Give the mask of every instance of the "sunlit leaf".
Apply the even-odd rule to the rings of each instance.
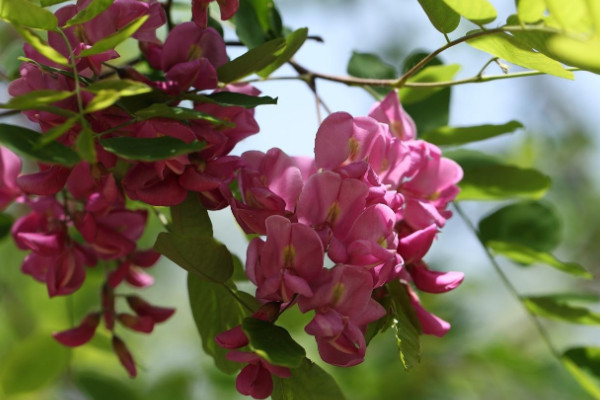
[[[142,396],[129,385],[117,379],[107,376],[102,375],[95,371],[87,371],[83,372],[77,372],[74,377],[78,389],[85,393],[92,400],[105,400],[109,398],[112,400],[141,400]]]
[[[93,99],[88,103],[84,111],[86,113],[90,113],[102,110],[107,108],[111,106],[117,102],[121,97],[117,91],[111,90],[99,90],[95,95]]]
[[[575,306],[569,303],[565,298],[560,296],[556,297],[550,295],[546,296],[522,297],[522,301],[529,311],[539,316],[543,317],[572,323],[590,325],[596,325],[600,324],[600,314],[592,311],[584,307]]]
[[[291,376],[288,378],[280,378],[273,375],[273,392],[271,396],[273,400],[345,400],[345,397],[333,377],[317,365],[305,357],[300,366],[291,370]]]
[[[112,79],[108,80],[104,79],[93,83],[83,89],[88,92],[97,93],[104,90],[111,90],[117,92],[122,97],[138,95],[151,92],[152,88],[144,83],[125,79]]]
[[[536,170],[509,165],[498,159],[476,151],[458,150],[444,153],[444,157],[449,157],[459,163],[465,175],[459,184],[461,190],[456,200],[498,200],[512,198],[538,199],[542,197],[550,187],[551,183],[549,177]]]
[[[51,31],[56,30],[58,22],[53,13],[33,4],[27,0],[0,0],[0,18],[17,25],[33,28],[42,29]]]
[[[286,43],[285,39],[274,39],[248,51],[248,52],[218,68],[217,72],[220,81],[226,83],[234,82],[260,70],[272,64],[277,58],[278,52],[283,49]]]
[[[127,159],[148,162],[162,160],[201,150],[206,145],[202,142],[196,141],[189,143],[184,142],[178,139],[168,136],[163,136],[155,138],[146,138],[118,137],[100,140],[100,144],[108,151],[121,157]]]
[[[473,47],[512,63],[520,66],[566,79],[574,79],[573,73],[567,70],[558,62],[522,44],[517,40],[509,35],[504,33],[481,36],[468,40],[467,43]]]
[[[288,35],[285,39],[285,46],[276,53],[276,59],[266,67],[258,71],[257,74],[263,78],[268,76],[292,58],[294,55],[300,48],[306,40],[308,33],[308,28],[301,28]]]
[[[219,92],[208,95],[186,95],[184,98],[200,103],[208,102],[209,103],[216,103],[225,106],[239,106],[247,108],[253,108],[260,105],[273,105],[277,104],[277,98],[266,96],[252,96],[240,93],[223,91],[225,92]]]
[[[579,347],[569,349],[562,355],[561,359],[566,367],[586,391],[596,399],[600,399],[600,348],[592,347]]]
[[[70,129],[71,129],[80,118],[79,116],[75,116],[66,120],[61,124],[55,126],[48,130],[40,137],[38,145],[41,147],[46,145],[56,140],[66,133]]]
[[[86,7],[70,19],[64,24],[64,27],[69,27],[74,25],[81,24],[90,20],[100,14],[113,4],[114,0],[92,0]]]
[[[543,203],[532,201],[524,201],[503,207],[482,219],[479,223],[480,237],[484,243],[491,241],[500,241],[510,243],[516,243],[540,252],[552,251],[559,243],[561,238],[561,223],[553,209]]]
[[[407,370],[419,364],[421,357],[420,337],[421,331],[421,326],[406,290],[399,281],[393,281],[386,285],[391,298],[391,311],[393,314],[394,322],[393,327],[396,335],[396,339],[400,357],[404,367]]]
[[[106,37],[93,44],[90,48],[83,50],[79,55],[79,57],[86,57],[104,52],[105,51],[113,49],[119,44],[131,36],[144,24],[149,17],[147,14],[134,20],[118,31],[113,34]]]
[[[250,348],[257,354],[272,364],[292,368],[299,367],[305,357],[305,352],[304,348],[294,341],[286,329],[269,322],[254,318],[246,318],[242,324],[242,328],[248,337]]]
[[[546,4],[545,0],[518,0],[517,5],[518,15],[520,20],[526,23],[531,23],[536,22],[540,20],[544,17],[544,13],[546,9]]]
[[[347,68],[348,74],[359,78],[380,79],[393,79],[397,77],[397,73],[396,68],[384,62],[380,57],[375,54],[367,53],[361,53],[354,51],[348,63]],[[378,94],[379,98],[383,98],[392,89],[381,87],[371,87],[369,88],[374,92]]]
[[[36,90],[28,92],[28,93],[11,98],[8,103],[0,104],[0,108],[4,108],[18,110],[35,110],[53,103],[70,97],[74,95],[74,93],[66,91],[60,91],[45,89],[47,90]]]
[[[427,67],[417,73],[408,79],[406,83],[426,83],[447,81],[451,81],[460,69],[460,64],[449,64],[447,65],[436,65]],[[442,87],[434,88],[414,88],[404,87],[398,91],[401,100],[404,105],[418,102],[445,88]]]
[[[548,40],[547,45],[550,52],[560,61],[573,66],[596,73],[600,73],[600,37],[596,36],[588,40],[579,40],[574,38],[563,36],[554,36]]]
[[[79,133],[76,142],[76,147],[77,151],[81,158],[87,161],[91,164],[95,164],[97,160],[97,156],[96,151],[94,133],[91,128],[87,123],[84,123],[82,129]]]
[[[593,26],[591,17],[586,0],[570,0],[566,2],[563,0],[545,0],[547,8],[550,14],[550,18],[547,18],[547,23],[552,26],[555,26],[567,31],[586,33],[591,33]]]
[[[45,7],[62,3],[69,1],[70,0],[41,0],[41,4],[44,8]]]
[[[447,5],[460,15],[478,24],[485,24],[493,21],[497,16],[497,12],[491,3],[487,0],[441,0]]]
[[[24,39],[36,50],[41,54],[47,58],[61,65],[66,66],[70,66],[68,59],[52,47],[45,42],[44,40],[31,30],[25,27],[15,26],[15,28]]]
[[[426,13],[431,22],[437,30],[443,33],[449,33],[455,30],[458,26],[460,22],[460,15],[442,1],[438,0],[419,0],[419,3]]]
[[[43,162],[68,166],[72,166],[80,162],[80,158],[76,152],[56,142],[52,142],[45,146],[40,148],[38,144],[42,134],[23,127],[4,124],[0,124],[0,143],[10,149],[26,157]]]
[[[483,140],[504,134],[513,132],[518,129],[524,126],[516,121],[512,121],[501,125],[486,125],[467,127],[442,127],[434,131],[424,133],[421,138],[431,143],[438,145],[458,145]]]

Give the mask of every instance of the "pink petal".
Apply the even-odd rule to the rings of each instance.
[[[78,326],[68,330],[54,333],[53,336],[58,342],[65,346],[74,347],[82,345],[91,340],[100,321],[100,313],[89,313]]]

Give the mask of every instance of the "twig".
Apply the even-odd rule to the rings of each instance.
[[[166,0],[166,2],[161,4],[165,12],[166,17],[167,29],[169,31],[173,30],[174,24],[172,18],[171,11],[173,0]]]

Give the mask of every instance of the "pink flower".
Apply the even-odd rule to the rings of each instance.
[[[423,308],[416,293],[408,285],[404,285],[411,299],[411,303],[420,322],[423,334],[433,335],[439,337],[444,336],[450,329],[451,325],[446,321],[429,312]]]
[[[397,137],[402,140],[412,140],[416,138],[416,126],[413,120],[403,109],[399,101],[398,94],[396,91],[391,91],[380,103],[376,103],[370,110],[368,115],[378,121],[389,125],[391,132]]]
[[[241,371],[236,379],[236,389],[242,394],[251,396],[256,399],[265,399],[272,393],[273,385],[271,374],[284,378],[289,378],[291,374],[290,368],[273,365],[254,353],[232,350],[225,357],[231,361],[243,363],[249,363]]]
[[[112,339],[112,344],[113,350],[116,354],[120,362],[127,371],[132,378],[136,377],[137,373],[137,369],[133,358],[130,352],[124,343],[118,336],[114,335]]]
[[[130,295],[126,297],[127,302],[131,308],[138,316],[151,318],[154,323],[160,323],[165,321],[171,317],[176,310],[172,308],[160,307],[152,305],[144,300],[138,296]]]
[[[74,347],[82,345],[90,341],[93,336],[100,321],[100,313],[96,312],[88,314],[78,326],[65,331],[53,333],[53,336],[58,342],[65,346]]]
[[[39,163],[40,172],[22,175],[17,178],[17,183],[20,189],[25,193],[46,196],[53,195],[59,192],[64,187],[70,172],[68,168],[58,165],[47,165]]]
[[[206,27],[208,22],[208,4],[214,0],[192,0],[192,20],[200,27]],[[217,0],[220,8],[221,15],[221,19],[224,20],[230,19],[237,11],[239,7],[239,0]]]
[[[464,274],[461,272],[449,272],[433,271],[428,269],[427,264],[420,262],[408,265],[408,270],[417,288],[423,292],[434,293],[443,293],[454,289],[460,285],[464,278]]]
[[[0,210],[4,209],[14,201],[17,197],[21,195],[21,191],[17,185],[17,177],[20,172],[22,164],[21,159],[14,153],[4,147],[0,147]]]

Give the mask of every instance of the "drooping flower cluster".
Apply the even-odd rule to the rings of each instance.
[[[314,317],[304,330],[315,337],[322,360],[345,368],[363,362],[366,348],[365,332],[368,324],[381,318],[389,311],[374,299],[374,290],[382,291],[389,282],[400,281],[420,322],[423,333],[442,337],[451,325],[421,307],[415,288],[428,293],[442,293],[456,288],[463,280],[463,273],[431,271],[423,260],[439,230],[452,214],[446,208],[458,192],[457,184],[463,173],[456,163],[441,156],[440,148],[416,138],[415,125],[399,104],[397,94],[393,92],[371,110],[368,117],[354,117],[341,111],[326,118],[317,132],[314,159],[290,157],[277,148],[266,152],[247,152],[242,155],[243,166],[238,176],[241,198],[230,198],[233,213],[246,233],[266,235],[266,240],[254,237],[247,250],[246,275],[257,286],[256,297],[265,304],[276,303],[286,307],[296,302],[303,313],[314,311]],[[256,385],[269,388],[272,384],[270,376],[256,376]],[[270,391],[256,390],[241,392],[259,398],[268,396]],[[335,266],[328,268],[324,263],[325,253]],[[241,374],[238,380],[247,381]]]
[[[198,192],[205,207],[217,210],[228,205],[226,190],[240,164],[240,158],[228,154],[237,142],[259,131],[251,110],[242,107],[196,102],[190,111],[213,118],[190,120],[150,116],[141,118],[135,114],[141,107],[133,108],[120,104],[102,108],[102,91],[87,90],[90,84],[104,81],[103,64],[120,56],[113,48],[87,57],[83,52],[141,18],[146,19],[133,36],[150,66],[164,75],[163,80],[153,80],[129,66],[119,69],[119,77],[147,84],[151,100],[158,98],[164,105],[177,106],[186,93],[217,89],[218,83],[216,69],[228,61],[224,41],[215,30],[192,22],[180,24],[170,31],[163,44],[157,37],[156,31],[166,20],[162,5],[158,1],[116,0],[105,10],[91,20],[63,28],[64,36],[56,32],[48,32],[48,45],[74,64],[81,81],[76,84],[71,69],[45,57],[29,44],[25,45],[25,54],[33,62],[23,62],[20,71],[21,77],[10,84],[8,93],[17,97],[40,89],[72,93],[42,110],[25,111],[25,115],[40,126],[43,133],[57,136],[57,130],[67,127],[55,140],[68,147],[79,150],[83,135],[92,135],[92,148],[85,160],[72,167],[38,162],[38,172],[21,174],[21,160],[5,148],[0,148],[0,210],[16,200],[30,208],[30,212],[17,220],[12,228],[13,239],[20,249],[29,251],[21,270],[46,285],[50,297],[68,295],[78,290],[85,282],[87,268],[93,268],[101,261],[109,267],[100,295],[101,308],[88,314],[77,327],[55,334],[56,340],[67,346],[79,346],[91,340],[102,319],[107,330],[112,333],[114,351],[131,376],[136,376],[135,363],[125,344],[115,333],[115,323],[138,332],[150,333],[156,323],[163,322],[173,314],[174,309],[154,306],[135,295],[115,293],[124,283],[140,288],[153,285],[153,277],[143,271],[158,262],[159,254],[152,250],[138,250],[136,243],[144,232],[148,216],[147,209],[132,209],[127,199],[138,200],[152,206],[172,206],[184,201],[188,191]],[[203,150],[158,160],[144,161],[120,156],[103,147],[98,140],[120,137],[147,139],[165,137],[175,138],[185,144],[203,142]],[[56,16],[60,27],[88,6],[91,0],[79,0],[56,10]],[[255,96],[259,91],[249,86],[232,85],[218,89]],[[133,313],[117,311],[115,299],[124,296]]]

